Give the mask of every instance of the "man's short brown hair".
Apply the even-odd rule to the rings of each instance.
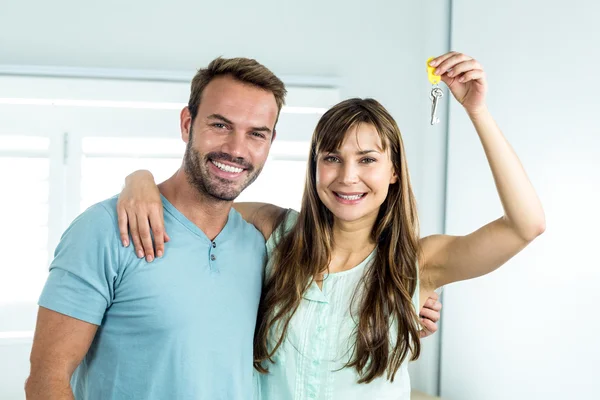
[[[241,82],[255,86],[273,93],[278,107],[278,116],[285,102],[285,96],[287,92],[284,83],[267,68],[253,59],[243,58],[234,58],[228,59],[219,57],[213,60],[206,68],[198,70],[191,83],[191,91],[188,106],[193,121],[196,117],[204,88],[216,77],[228,75]]]

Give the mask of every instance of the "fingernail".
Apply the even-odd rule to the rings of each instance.
[[[137,253],[138,258],[143,258],[144,254],[142,250],[139,250]]]
[[[440,71],[441,71],[439,68],[435,70],[434,74],[436,75],[440,75]]]
[[[123,240],[123,243],[124,247],[128,247],[129,245],[129,244],[128,240]]]
[[[465,80],[464,76],[463,78],[462,76],[459,80],[459,82],[464,82]]]
[[[429,65],[433,67],[436,66],[437,62],[438,61],[433,60],[431,61],[430,61]]]
[[[158,258],[162,257],[163,253],[163,252],[159,250],[158,252],[157,250],[157,256]]]
[[[150,255],[149,254],[146,258],[147,263],[148,262],[152,262],[153,261],[153,257]]]

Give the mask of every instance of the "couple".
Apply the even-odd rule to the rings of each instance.
[[[505,215],[466,236],[437,235],[419,238],[416,206],[409,179],[400,132],[391,115],[375,100],[348,99],[323,114],[313,134],[301,211],[284,210],[269,204],[231,203],[260,173],[276,134],[275,127],[286,94],[282,82],[260,64],[248,59],[217,59],[194,77],[189,103],[181,112],[181,133],[187,147],[181,169],[156,188],[151,176],[141,172],[131,175],[117,207],[116,197],[92,206],[72,222],[60,241],[42,294],[26,390],[29,399],[235,399],[410,399],[407,362],[419,356],[421,324],[418,314],[435,289],[449,283],[484,275],[499,267],[544,231],[545,218],[540,202],[519,161],[484,105],[487,83],[481,66],[467,55],[451,52],[431,61],[471,119],[490,163]],[[436,305],[420,313],[437,321]],[[136,250],[129,246],[128,227]]]

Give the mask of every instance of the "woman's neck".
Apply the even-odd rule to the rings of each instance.
[[[353,268],[362,262],[373,250],[376,244],[372,237],[372,232],[375,221],[375,218],[366,218],[351,222],[343,221],[334,218],[333,235],[333,245],[331,261],[329,268],[330,273],[339,272]]]

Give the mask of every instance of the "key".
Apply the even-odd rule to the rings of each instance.
[[[428,79],[431,84],[434,85],[431,91],[431,95],[430,96],[432,101],[431,114],[431,126],[440,122],[436,115],[439,99],[443,97],[443,91],[437,85],[441,82],[441,77],[435,74],[435,67],[430,66],[429,63],[434,58],[432,57],[427,60],[427,69]]]
[[[434,87],[431,92],[432,107],[431,110],[431,126],[440,122],[439,118],[436,116],[439,99],[443,97],[443,90],[438,87]]]

